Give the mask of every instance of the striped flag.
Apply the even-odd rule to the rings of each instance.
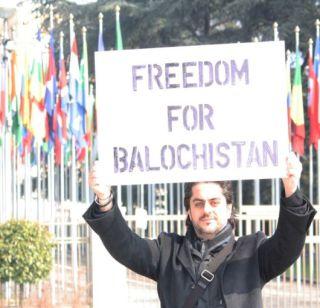
[[[308,66],[309,70],[308,75],[308,109],[309,127],[310,131],[309,138],[309,145],[313,145],[317,150],[318,146],[319,133],[318,126],[318,107],[319,91],[318,84],[313,64],[312,55],[308,51]]]
[[[15,143],[18,147],[19,146],[22,140],[22,123],[19,112],[20,108],[20,95],[18,95],[19,87],[18,81],[19,75],[17,69],[17,55],[15,51],[13,51],[11,55],[11,81],[10,102],[11,106],[12,126],[12,135],[15,136]]]
[[[288,132],[289,136],[288,136],[291,143],[291,100],[292,102],[291,93],[291,62],[290,51],[288,51],[287,54],[286,66],[287,76],[287,112],[288,128]]]
[[[6,117],[7,102],[6,95],[6,85],[7,79],[6,81],[7,75],[6,63],[5,62],[1,64],[0,85],[0,133],[2,128],[3,130],[4,128]]]
[[[85,110],[84,101],[82,95],[81,81],[79,65],[78,56],[78,52],[77,43],[74,31],[72,28],[71,35],[71,50],[69,72],[69,95],[70,99],[69,103],[70,107],[70,127],[72,135],[75,137],[77,156],[79,155],[81,151],[86,145],[84,138],[83,121],[85,117]]]
[[[84,111],[82,115],[83,115],[82,122],[82,129],[84,134],[83,137],[85,140],[88,146],[90,146],[89,141],[91,137],[88,134],[87,127],[91,125],[89,122],[88,112],[89,94],[89,90],[88,61],[87,46],[86,35],[86,31],[87,30],[83,29],[83,48],[81,60],[80,65],[80,70],[81,84],[83,107]],[[78,158],[80,161],[84,160],[87,146],[80,148],[78,154]]]
[[[295,68],[293,84],[292,89],[292,101],[290,110],[292,123],[291,121],[292,129],[291,134],[292,140],[292,150],[301,156],[304,154],[304,149],[305,129],[304,122],[303,99],[302,89],[301,74],[301,70],[300,57],[298,49],[296,51]]]
[[[318,36],[317,35],[316,40],[314,55],[314,69],[317,80],[318,88],[319,89],[318,94],[318,113],[320,112],[320,105],[319,107],[320,101],[320,37]],[[318,114],[318,129],[320,133],[320,115]]]
[[[54,40],[52,30],[50,34],[49,56],[49,61],[48,68],[46,76],[46,82],[45,101],[45,105],[47,112],[52,117],[54,109],[57,91],[56,73],[56,69],[54,55]]]
[[[69,101],[69,97],[65,64],[63,48],[63,43],[61,40],[60,44],[59,65],[59,73],[58,94],[58,98],[55,110],[54,117],[53,125],[55,140],[55,161],[57,165],[61,165],[61,152],[64,144],[66,144],[68,136],[67,135],[67,109]]]
[[[30,75],[30,79],[29,83],[31,111],[30,120],[30,130],[33,135],[39,143],[45,138],[46,134],[46,116],[44,102],[44,92],[45,90],[44,85],[42,63],[42,54],[40,36],[38,38],[34,43],[33,49],[31,54],[32,60],[32,65]]]
[[[51,149],[54,143],[53,126],[53,115],[56,101],[57,89],[56,74],[56,70],[54,54],[54,40],[52,30],[50,33],[49,57],[48,68],[46,78],[45,103],[45,107],[47,112],[46,131],[46,139],[48,150],[52,150]]]

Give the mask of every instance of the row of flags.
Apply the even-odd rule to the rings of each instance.
[[[93,144],[94,116],[95,109],[93,87],[89,82],[88,54],[85,28],[82,29],[82,52],[79,64],[79,57],[78,46],[74,28],[73,18],[70,14],[70,45],[69,66],[67,71],[64,53],[64,35],[60,32],[59,53],[59,58],[56,63],[54,45],[54,30],[52,26],[49,33],[49,45],[47,47],[39,30],[30,50],[25,48],[17,48],[1,60],[0,85],[0,145],[5,141],[5,132],[9,132],[11,136],[11,146],[19,151],[23,161],[28,153],[33,157],[33,163],[42,157],[37,157],[37,146],[41,149],[41,156],[52,151],[55,155],[55,163],[60,166],[62,158],[65,162],[70,158],[71,146],[75,145],[76,158],[80,163],[92,149]],[[123,49],[119,13],[119,8],[116,8],[116,49]],[[102,13],[99,18],[98,52],[104,50],[102,19]]]
[[[74,140],[77,160],[81,162],[92,149],[93,143],[94,117],[95,103],[93,89],[93,85],[89,85],[88,55],[86,36],[86,29],[82,28],[82,52],[79,64],[79,55],[72,14],[70,16],[70,44],[69,67],[67,72],[65,63],[63,33],[60,34],[58,66],[55,60],[53,28],[52,26],[49,33],[49,46],[44,49],[40,30],[34,42],[32,52],[26,51],[13,50],[8,58],[4,57],[1,63],[0,82],[0,144],[3,140],[5,130],[10,130],[12,137],[12,145],[17,147],[22,158],[30,152],[38,160],[36,148],[40,146],[42,153],[54,152],[56,165],[62,164],[61,158],[68,162],[71,151],[72,141]],[[304,155],[305,141],[305,130],[301,66],[298,38],[296,36],[296,47],[293,80],[291,88],[291,57],[287,55],[288,89],[288,123],[292,150],[300,155]],[[308,58],[308,92],[309,144],[317,150],[320,137],[320,43],[319,30],[317,29],[316,41],[314,51],[311,43],[307,52]],[[120,8],[117,6],[115,19],[116,25],[116,39],[115,46],[117,50],[123,49],[120,21]],[[99,14],[99,30],[97,50],[101,51],[105,50],[103,35],[102,14]]]
[[[289,132],[291,139],[291,144],[292,150],[302,157],[305,152],[305,147],[306,131],[304,118],[303,95],[301,55],[299,49],[299,40],[297,36],[296,39],[295,63],[294,67],[292,87],[290,82],[291,78],[291,72],[290,57],[287,53],[288,95],[287,94],[288,105],[288,116]],[[314,50],[312,38],[309,41],[309,46],[306,52],[307,62],[308,87],[307,98],[307,114],[309,122],[309,146],[318,150],[318,143],[320,139],[320,117],[319,113],[320,95],[319,89],[320,85],[320,48],[319,25],[317,25],[317,32]]]

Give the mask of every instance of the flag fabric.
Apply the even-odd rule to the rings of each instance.
[[[87,110],[89,98],[89,86],[88,59],[87,48],[86,35],[84,30],[83,35],[83,47],[81,60],[80,65],[80,77],[81,81],[82,101],[83,109],[84,109],[82,121],[82,130],[84,134],[83,137],[87,144],[87,146],[89,146],[89,142],[90,138],[87,131],[87,126],[90,126],[88,114]],[[83,148],[79,149],[78,158],[81,162],[85,157],[86,153],[86,149],[87,147],[81,147]]]
[[[35,139],[40,146],[42,142],[46,135],[46,115],[44,103],[44,90],[45,92],[43,76],[42,56],[42,52],[40,34],[37,39],[34,43],[33,49],[31,53],[32,60],[31,61],[32,65],[30,75],[30,81],[29,92],[31,108],[30,121],[30,130]]]
[[[87,117],[86,136],[86,141],[88,145],[88,150],[91,151],[92,151],[93,145],[93,141],[94,123],[95,103],[94,93],[93,90],[93,86],[91,85],[90,84],[89,93],[87,105]]]
[[[7,101],[6,96],[6,85],[7,79],[6,81],[7,75],[6,63],[5,62],[1,64],[0,84],[0,133],[2,129],[4,129],[6,118]]]
[[[123,45],[121,29],[120,18],[120,9],[119,5],[116,9],[116,50],[123,50]]]
[[[308,73],[308,107],[309,129],[310,130],[309,137],[309,145],[313,145],[317,150],[318,146],[319,133],[318,124],[318,109],[319,89],[312,58],[312,54],[308,51],[308,66],[309,70]]]
[[[15,136],[15,142],[16,146],[19,146],[22,140],[22,122],[20,116],[19,109],[20,111],[20,95],[18,95],[18,93],[20,86],[18,82],[19,80],[19,74],[17,64],[17,55],[15,50],[11,54],[10,64],[11,66],[11,83],[10,98],[12,123],[11,132],[12,132],[12,136]]]
[[[292,103],[291,94],[291,64],[290,53],[287,57],[286,63],[287,79],[287,112],[288,130],[288,136],[291,144],[291,101]]]
[[[66,144],[68,136],[67,135],[67,111],[69,100],[69,95],[68,91],[67,80],[64,57],[63,46],[62,42],[60,43],[59,66],[59,72],[58,95],[58,99],[55,110],[54,117],[54,122],[53,120],[54,125],[53,130],[54,128],[55,144],[55,161],[57,165],[61,165],[61,152],[63,148],[64,144]]]
[[[320,37],[318,36],[317,35],[316,40],[314,54],[314,69],[317,80],[318,89],[318,113],[320,112],[320,105],[319,107],[320,101]],[[320,115],[318,114],[318,130],[320,134]]]
[[[46,80],[45,101],[45,107],[49,116],[52,116],[54,111],[56,96],[57,90],[56,75],[56,71],[54,53],[54,40],[52,30],[50,34],[49,56],[49,60],[47,72],[45,82]]]
[[[69,70],[69,90],[70,122],[70,128],[71,132],[75,139],[76,145],[77,156],[80,155],[82,150],[86,145],[84,138],[85,133],[83,129],[84,126],[83,121],[85,118],[85,108],[84,101],[82,95],[81,81],[79,65],[78,56],[78,52],[77,43],[74,31],[74,29],[72,29],[70,37],[71,37],[70,45],[71,47],[70,63]]]
[[[46,85],[44,103],[45,101],[45,108],[47,112],[46,129],[46,146],[48,151],[50,151],[54,145],[53,122],[53,115],[56,102],[57,89],[56,74],[56,70],[54,54],[54,40],[52,31],[51,30],[50,35],[49,56],[48,67],[45,82]]]
[[[24,55],[23,64],[23,70],[21,76],[20,100],[20,109],[19,111],[22,123],[24,127],[29,128],[30,126],[30,113],[29,92],[29,66],[28,59],[27,55]]]
[[[304,154],[304,150],[305,130],[304,122],[303,99],[302,89],[301,74],[301,67],[299,53],[298,48],[296,51],[295,67],[293,84],[292,89],[292,101],[290,110],[291,118],[291,128],[292,150],[301,156]]]

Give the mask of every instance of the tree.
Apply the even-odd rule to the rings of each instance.
[[[12,220],[0,225],[0,279],[1,283],[11,281],[19,284],[20,288],[19,301],[22,302],[23,290],[23,286],[27,283],[34,284],[49,275],[52,268],[52,257],[51,253],[53,246],[50,234],[46,228],[36,223],[28,221],[20,221]]]
[[[98,15],[101,11],[104,15],[104,36],[106,48],[113,49],[115,40],[115,24],[114,9],[117,3],[121,5],[121,22],[125,48],[146,48],[170,46],[225,43],[238,42],[251,42],[255,36],[263,41],[268,40],[273,40],[273,32],[272,27],[274,22],[278,22],[279,26],[280,39],[285,40],[288,49],[294,50],[295,46],[294,27],[299,24],[301,31],[301,49],[306,51],[308,38],[316,36],[314,23],[320,12],[319,1],[313,0],[302,1],[298,0],[235,0],[231,1],[223,0],[145,0],[119,1],[101,0],[85,5],[77,5],[74,1],[52,0],[46,2],[53,4],[56,44],[58,45],[59,31],[64,31],[66,40],[66,54],[69,50],[68,40],[69,28],[69,13],[74,14],[75,27],[78,38],[79,46],[81,50],[81,26],[87,27],[87,37],[90,56],[97,49],[98,29]],[[41,4],[37,10],[43,15],[43,29],[49,29],[49,4]],[[89,62],[93,63],[92,55]],[[43,1],[34,1],[38,3]]]

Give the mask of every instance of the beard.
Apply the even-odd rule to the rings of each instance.
[[[194,222],[191,218],[191,222],[195,231],[195,232],[200,239],[207,240],[211,240],[227,225],[229,217],[223,215],[219,217],[219,216],[215,214],[212,216],[208,215],[204,215],[200,218],[198,222]]]
[[[222,228],[219,228],[218,224],[216,220],[217,219],[212,218],[209,224],[205,225],[206,224],[201,225],[192,221],[192,224],[196,233],[198,237],[205,240],[212,239],[219,233]],[[207,216],[202,218],[199,220],[211,219]]]

